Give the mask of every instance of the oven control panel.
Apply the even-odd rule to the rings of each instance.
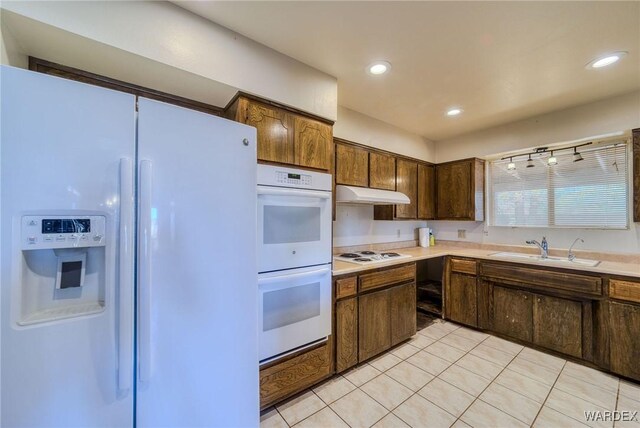
[[[270,186],[296,188],[313,190],[328,191],[332,191],[332,177],[330,174],[313,171],[270,165],[258,164],[257,171],[257,184],[261,186]]]
[[[294,173],[282,171],[276,171],[276,182],[280,184],[299,185],[308,186],[312,186],[312,179],[311,175],[305,174]]]
[[[21,248],[25,250],[71,248],[105,246],[105,230],[106,218],[102,216],[81,216],[39,215],[37,216],[23,216],[21,222]]]

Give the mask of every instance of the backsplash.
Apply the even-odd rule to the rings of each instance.
[[[548,239],[550,249],[567,249],[577,237],[583,238],[585,242],[576,244],[575,249],[605,252],[630,253],[640,253],[640,227],[631,222],[629,229],[620,230],[559,228],[525,228],[493,227],[481,222],[429,221],[427,226],[433,229],[436,240],[457,241],[491,244],[525,245],[526,240],[534,239],[540,241],[544,235]],[[458,238],[458,230],[464,230],[465,238]]]
[[[370,244],[395,242],[417,240],[417,229],[421,227],[426,227],[426,221],[373,221],[373,205],[358,205],[338,204],[336,208],[336,220],[333,224],[333,247],[356,246]]]

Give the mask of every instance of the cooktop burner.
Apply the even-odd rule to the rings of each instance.
[[[355,258],[358,258],[362,256],[360,254],[352,253],[343,253],[345,254],[340,254],[339,258],[340,257],[357,259]]]
[[[409,258],[410,256],[394,252],[384,252],[380,253],[369,250],[351,253],[345,253],[335,256],[334,259],[359,264],[372,264],[386,261],[390,259]]]

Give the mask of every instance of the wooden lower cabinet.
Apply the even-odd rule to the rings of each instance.
[[[531,293],[519,290],[503,287],[493,284],[491,296],[492,301],[490,317],[491,329],[504,335],[529,342],[532,342],[533,336],[533,312],[532,297]]]
[[[613,301],[609,303],[610,345],[610,370],[615,373],[624,376],[640,381],[640,306],[636,305],[616,302]]]
[[[311,349],[297,353],[261,367],[260,372],[260,407],[263,409],[311,386],[328,377],[333,373],[332,366],[333,355],[332,340],[329,336],[327,342]]]
[[[389,289],[390,307],[390,313],[391,347],[411,337],[415,334],[417,329],[416,316],[416,287],[415,283],[410,283]]]
[[[534,295],[533,306],[533,344],[579,358],[583,358],[583,304],[579,301],[575,301],[563,298],[539,295]]]
[[[388,349],[391,345],[389,290],[385,290],[370,293],[359,296],[358,308],[359,316],[358,361],[364,361]]]
[[[336,336],[336,371],[341,372],[357,364],[358,362],[358,302],[357,297],[351,297],[337,302],[335,307],[336,315],[335,327],[336,331],[335,338]]]
[[[466,325],[477,327],[478,323],[477,298],[477,294],[476,277],[474,276],[450,272],[446,287],[445,309],[447,318]]]

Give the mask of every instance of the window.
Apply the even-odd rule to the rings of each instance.
[[[527,167],[528,161],[527,156],[514,159],[516,170],[507,170],[508,160],[498,160],[490,162],[490,222],[491,226],[558,227],[623,229],[628,227],[628,173],[627,144],[623,142],[592,147],[586,146],[578,149],[584,160],[575,162],[573,151],[555,152],[558,163],[552,167],[547,165],[548,154],[531,156],[534,167]]]

